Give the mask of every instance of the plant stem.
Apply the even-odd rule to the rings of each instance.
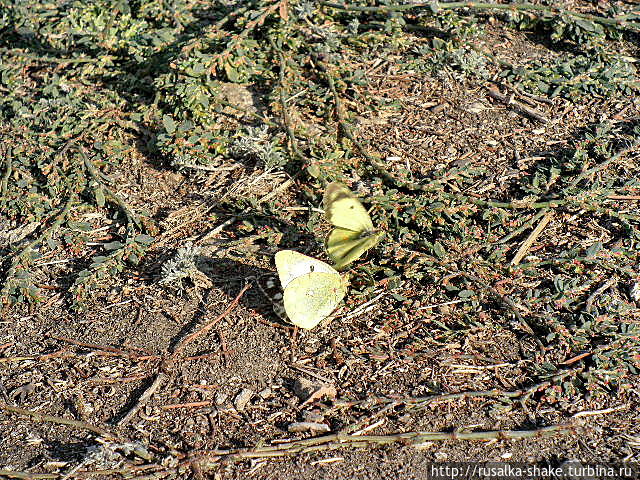
[[[388,445],[398,443],[418,446],[423,443],[435,441],[469,441],[510,440],[534,438],[541,438],[564,434],[575,433],[576,429],[573,425],[554,425],[547,427],[531,430],[468,432],[411,432],[387,435],[363,435],[335,434],[275,444],[270,446],[251,449],[223,450],[215,450],[210,453],[195,456],[187,462],[198,465],[202,470],[210,470],[215,468],[221,463],[231,463],[250,458],[263,458],[289,455],[316,451],[349,448],[361,448],[373,445]]]
[[[277,48],[271,37],[269,41],[273,50],[278,54],[280,62],[279,75],[279,99],[281,104],[284,127],[290,142],[294,153],[299,159],[303,159],[303,157],[299,150],[295,136],[291,126],[291,123],[286,103],[285,92],[285,76],[286,60],[281,50]]]
[[[4,286],[0,292],[0,301],[6,298],[9,293],[13,278],[16,272],[17,268],[23,260],[28,260],[28,257],[32,249],[52,236],[60,227],[66,218],[70,211],[72,206],[76,199],[76,195],[72,194],[68,199],[61,211],[56,216],[51,226],[47,228],[35,239],[23,248],[14,258],[9,269],[7,270],[5,282]]]
[[[91,178],[100,185],[103,190],[123,212],[127,219],[129,230],[131,231],[132,224],[137,226],[140,230],[144,230],[143,224],[137,216],[133,213],[129,207],[117,194],[107,187],[101,173],[89,159],[82,148],[83,147],[76,147],[76,150],[79,152],[83,159],[84,164]]]

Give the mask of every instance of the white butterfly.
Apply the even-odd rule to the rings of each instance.
[[[291,250],[284,250],[277,253],[275,257],[278,274],[283,293],[274,293],[274,279],[269,281],[267,276],[260,286],[274,303],[274,311],[279,314],[279,305],[283,306],[287,317],[293,324],[306,329],[313,328],[323,319],[332,313],[344,297],[346,293],[346,282],[336,270],[324,262]]]

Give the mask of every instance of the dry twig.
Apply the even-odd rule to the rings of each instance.
[[[542,123],[546,123],[549,121],[542,113],[537,110],[515,102],[511,96],[505,95],[499,92],[495,86],[488,88],[488,95],[492,98],[506,105],[515,112],[523,116],[533,119]]]
[[[399,443],[418,447],[426,442],[441,441],[474,441],[511,440],[533,438],[543,438],[558,435],[576,433],[576,427],[572,425],[555,425],[534,430],[514,431],[457,432],[448,433],[440,432],[410,432],[387,435],[363,435],[335,434],[274,444],[270,446],[249,449],[219,450],[194,454],[185,463],[189,465],[196,464],[204,471],[211,470],[222,464],[231,463],[253,458],[267,458],[322,451],[326,451],[345,448],[363,448],[375,445],[389,445]]]
[[[542,343],[526,320],[522,317],[518,305],[509,297],[500,293],[493,287],[489,285],[480,278],[474,275],[462,272],[463,275],[470,280],[476,283],[483,288],[488,291],[510,308],[525,331],[531,335],[540,349],[544,348]]]

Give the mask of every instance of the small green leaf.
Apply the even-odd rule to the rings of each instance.
[[[175,122],[171,116],[165,114],[162,119],[165,130],[171,135],[175,132],[176,126]]]
[[[433,245],[433,251],[435,255],[439,258],[443,258],[446,256],[446,252],[444,248],[440,242],[435,242]]]
[[[595,258],[600,251],[601,251],[603,246],[602,242],[596,242],[587,249],[586,253],[586,257],[589,258]]]
[[[321,173],[320,169],[316,163],[309,165],[307,168],[307,172],[311,177],[316,178],[320,178]]]
[[[105,198],[103,189],[100,187],[95,187],[93,191],[97,206],[102,208],[105,204]]]
[[[154,242],[155,238],[151,236],[144,234],[140,234],[135,237],[135,242],[138,243],[145,245],[148,245]]]
[[[391,296],[396,300],[401,301],[405,301],[409,300],[409,298],[399,294],[393,293],[391,293]]]

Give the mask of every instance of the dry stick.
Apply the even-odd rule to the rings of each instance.
[[[175,479],[175,470],[162,470],[149,475],[139,476],[134,476],[135,480],[158,480],[165,477],[169,475],[174,475],[173,479],[174,477]]]
[[[327,412],[328,413],[339,408],[350,408],[354,406],[361,406],[381,404],[387,404],[402,405],[406,407],[410,410],[422,410],[433,403],[453,400],[494,397],[510,398],[511,399],[526,398],[538,391],[551,385],[554,381],[561,380],[580,371],[580,367],[564,371],[542,382],[527,388],[513,391],[503,391],[495,389],[483,391],[471,391],[436,395],[421,397],[395,398],[385,397],[370,397],[362,400],[352,401],[336,401],[334,404]]]
[[[35,473],[14,471],[8,470],[4,470],[0,469],[0,477],[4,478],[17,479],[34,480],[57,479],[61,478],[59,474],[49,474]]]
[[[200,244],[219,233],[227,227],[232,224],[236,221],[239,215],[243,215],[248,213],[249,209],[245,209],[237,215],[231,217],[222,223],[206,233],[196,240],[196,244]]]
[[[527,253],[537,238],[542,232],[547,225],[553,217],[554,211],[552,210],[547,210],[547,212],[540,222],[527,238],[522,244],[515,255],[511,262],[511,265],[518,265]]]
[[[32,411],[18,407],[11,406],[0,402],[0,409],[10,412],[31,417],[38,422],[48,422],[70,426],[77,429],[90,431],[110,441],[118,440],[116,436],[108,431],[85,422],[55,416],[47,415],[38,412]]]
[[[474,275],[464,272],[460,272],[468,279],[475,282],[480,286],[491,293],[511,309],[515,316],[526,332],[533,336],[534,339],[540,349],[544,348],[543,344],[535,334],[535,333],[531,327],[521,315],[517,305],[507,295],[503,295],[497,291],[497,290],[486,283],[480,278]]]
[[[137,469],[133,468],[116,468],[112,469],[93,470],[83,471],[71,471],[59,480],[66,480],[71,478],[75,479],[90,478],[108,478],[115,474],[125,478],[135,478],[136,480],[140,480],[140,477],[135,474]],[[79,468],[83,468],[82,464]],[[158,479],[162,477],[154,477]]]
[[[162,385],[167,377],[167,375],[163,372],[159,372],[153,382],[142,394],[136,401],[136,402],[129,410],[117,423],[118,426],[123,426],[127,424],[146,402]]]
[[[292,184],[294,179],[298,174],[288,179],[276,188],[269,193],[260,198],[258,201],[259,204],[266,202],[270,200],[277,195],[288,188]]]
[[[607,199],[611,200],[628,201],[633,201],[640,200],[640,195],[607,195]]]
[[[0,292],[0,301],[6,298],[9,292],[11,281],[16,272],[17,268],[22,260],[26,259],[30,253],[32,249],[49,238],[59,229],[69,213],[76,198],[75,194],[72,194],[68,199],[64,207],[56,217],[51,226],[45,229],[40,236],[39,236],[23,248],[14,258],[9,269],[7,271],[5,277],[5,282],[4,286]]]
[[[49,337],[63,342],[72,344],[83,347],[89,348],[95,350],[99,350],[127,357],[136,360],[147,360],[152,359],[158,357],[155,355],[141,355],[131,352],[129,352],[113,347],[83,342],[66,337],[49,334]]]
[[[23,361],[28,360],[36,360],[40,362],[55,358],[65,358],[74,357],[75,355],[66,349],[62,349],[52,353],[36,355],[24,356],[4,357],[0,358],[0,363],[7,363]]]
[[[594,354],[594,352],[590,351],[591,352],[586,352],[578,355],[560,363],[560,365],[570,365],[583,359]]]
[[[508,89],[514,92],[523,97],[523,101],[528,101],[525,99],[528,99],[542,103],[552,105],[553,101],[549,98],[535,95],[525,91],[521,90],[515,86],[509,84],[505,82],[503,83],[501,82],[500,84],[505,86]]]
[[[211,405],[214,401],[205,400],[207,401],[190,402],[186,403],[174,404],[164,405],[160,407],[163,410],[170,410],[182,408],[190,408],[207,406]]]
[[[546,208],[540,211],[533,217],[529,220],[523,224],[517,229],[513,231],[501,238],[496,242],[499,244],[503,244],[507,242],[513,238],[526,230],[532,226],[536,222],[546,215],[549,210],[550,209]]]
[[[576,427],[572,425],[555,425],[534,430],[514,431],[493,431],[462,433],[454,432],[450,433],[434,432],[411,432],[388,435],[357,435],[335,434],[281,443],[266,447],[260,447],[252,449],[220,450],[196,455],[188,461],[188,464],[196,463],[204,470],[214,469],[221,463],[230,463],[252,458],[263,458],[345,448],[361,448],[373,445],[388,445],[396,443],[415,445],[433,441],[457,441],[474,440],[478,441],[499,440],[508,440],[549,437],[560,434],[576,433]]]
[[[544,114],[535,109],[522,105],[516,102],[509,96],[501,93],[494,87],[487,88],[489,96],[503,103],[519,114],[533,119],[542,123],[546,123],[549,121],[544,115]]]
[[[94,433],[108,441],[114,441],[122,443],[126,442],[131,443],[128,439],[122,438],[104,429],[90,424],[86,422],[49,415],[42,414],[42,413],[8,405],[0,402],[0,410],[3,410],[21,415],[32,417],[36,422],[47,422],[65,425],[81,430],[86,430]],[[144,447],[135,447],[133,453],[140,458],[149,461],[153,458]]]
[[[0,364],[3,363],[7,363],[23,361],[28,360],[35,360],[39,358],[36,356],[17,356],[15,357],[4,357],[0,358]]]
[[[173,353],[163,361],[162,370],[156,376],[153,382],[143,393],[129,410],[117,423],[118,426],[122,426],[128,423],[139,410],[144,406],[147,401],[163,384],[168,376],[165,372],[171,371],[174,364],[177,360],[178,356],[188,344],[212,328],[229,314],[237,305],[240,299],[248,288],[250,288],[251,283],[248,283],[238,294],[223,313],[197,331],[188,336],[179,342],[174,349]]]
[[[599,410],[594,410],[582,411],[577,413],[572,416],[572,418],[578,418],[588,416],[602,415],[624,410],[629,408],[629,405],[620,405],[622,406],[608,408]]]
[[[170,240],[169,235],[180,229],[184,228],[185,226],[195,222],[201,218],[204,215],[208,213],[213,209],[215,205],[211,205],[203,211],[198,210],[198,211],[190,216],[188,220],[182,223],[163,232],[162,238],[158,239],[154,244],[154,248],[158,249],[160,247]]]
[[[397,406],[402,404],[397,401],[395,402],[391,402],[381,409],[371,415],[369,415],[364,419],[346,427],[341,430],[340,433],[345,434],[351,434],[355,432],[359,431],[374,419],[383,415],[389,411],[393,410]]]
[[[103,478],[117,474],[125,478],[134,478],[137,480],[157,480],[171,474],[175,474],[174,470],[162,470],[150,475],[139,476],[135,473],[144,469],[134,467],[130,468],[108,469],[88,471],[73,471],[64,476],[60,474],[54,474],[19,472],[7,470],[0,470],[0,477],[4,478],[8,478],[32,480],[59,479],[63,480],[66,478],[92,478],[100,475]],[[146,465],[144,467],[158,468],[160,466]],[[135,477],[130,476],[135,474]],[[147,470],[150,468],[144,468]]]
[[[572,181],[570,185],[563,190],[565,191],[576,186],[580,181],[606,168],[613,162],[617,160],[622,156],[631,151],[637,150],[640,146],[640,138],[638,136],[632,144],[625,148],[619,151],[615,154],[606,160],[594,167],[582,173]]]
[[[383,397],[371,397],[363,400],[342,402],[340,401],[334,402],[334,406],[326,411],[325,415],[339,408],[350,408],[354,406],[364,407],[377,404],[385,405],[382,409],[354,424],[344,428],[340,433],[351,433],[359,430],[374,419],[392,410],[398,406],[404,406],[409,411],[419,411],[434,403],[453,400],[494,397],[498,397],[518,400],[524,406],[528,398],[536,392],[551,385],[554,381],[563,379],[581,370],[576,368],[556,375],[545,381],[527,388],[514,391],[503,391],[495,389],[486,391],[471,391],[448,394],[433,395],[426,397],[393,398]]]
[[[234,299],[223,313],[197,331],[188,336],[178,343],[174,349],[174,351],[170,357],[170,361],[175,361],[180,353],[186,348],[186,346],[211,329],[218,323],[234,310],[242,296],[252,285],[251,283],[247,283]]]

